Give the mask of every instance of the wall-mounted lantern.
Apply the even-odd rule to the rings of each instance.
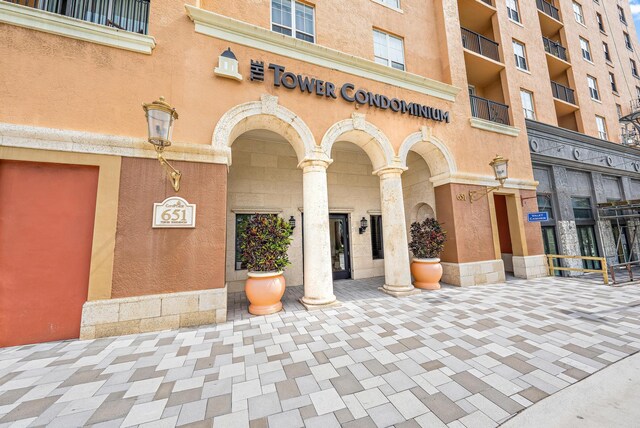
[[[179,118],[175,109],[165,102],[165,98],[161,96],[158,100],[148,104],[143,104],[143,108],[145,112],[148,125],[148,142],[154,145],[160,164],[164,166],[168,171],[174,191],[179,191],[180,185],[181,173],[167,162],[163,156],[163,152],[165,148],[170,146],[174,121]]]
[[[484,192],[472,191],[471,189],[469,192],[469,197],[470,203],[476,201],[494,191],[504,186],[504,182],[508,179],[508,164],[509,160],[504,158],[500,155],[496,155],[496,157],[491,161],[489,165],[493,168],[494,172],[495,179],[500,183],[499,186],[490,187]]]
[[[291,217],[290,215],[289,222],[288,220],[290,226],[292,230],[295,229],[296,225],[296,220],[293,215]]]
[[[368,226],[368,222],[366,218],[364,217],[363,216],[360,222],[359,234],[363,234],[366,230]]]

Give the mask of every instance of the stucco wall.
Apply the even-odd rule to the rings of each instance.
[[[429,180],[431,176],[428,166],[422,157],[413,152],[409,152],[407,159],[407,164],[408,170],[403,173],[402,177],[404,204],[407,229],[409,231],[412,222],[418,221],[422,221],[428,217],[435,218],[435,194],[433,186]],[[410,235],[408,231],[408,236],[410,241]]]
[[[152,211],[154,202],[160,202],[169,196],[175,195],[165,171],[155,159],[122,158],[119,200],[119,212],[115,247],[112,298],[208,289],[224,287],[224,249],[226,198],[226,167],[222,165],[178,162],[173,165],[183,173],[179,196],[197,205],[196,229],[152,229]]]

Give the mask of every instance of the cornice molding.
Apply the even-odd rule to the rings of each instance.
[[[515,127],[494,122],[479,118],[472,117],[470,120],[471,127],[483,130],[497,133],[502,134],[513,137],[517,137],[520,133],[520,129]]]
[[[4,1],[0,1],[0,23],[4,23],[62,36],[140,53],[151,54],[156,44],[153,36],[138,34],[53,13],[30,7]]]
[[[0,123],[0,147],[12,147],[42,150],[109,155],[142,158],[156,158],[157,154],[152,145],[142,139],[123,136],[109,135],[86,132]],[[227,158],[226,154],[219,153],[215,148],[207,144],[173,143],[169,149],[165,151],[164,156],[170,160],[227,164]]]
[[[332,49],[286,36],[272,31],[189,5],[184,4],[189,18],[195,23],[195,32],[264,51],[265,51],[365,78],[453,102],[460,89],[448,84],[414,74],[388,67],[366,59],[354,56]]]

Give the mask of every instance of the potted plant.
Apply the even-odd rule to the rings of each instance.
[[[436,219],[428,218],[421,222],[414,222],[411,226],[411,241],[409,244],[409,248],[413,255],[410,271],[415,279],[414,286],[422,289],[435,290],[440,288],[440,281],[443,271],[440,262],[439,256],[443,249],[446,238],[446,233]]]
[[[250,303],[249,312],[255,315],[264,315],[279,312],[282,308],[281,299],[285,290],[285,279],[283,275],[283,269],[290,263],[288,258],[287,251],[291,241],[292,228],[288,221],[276,215],[266,214],[255,214],[245,220],[240,226],[240,246],[243,258],[249,271],[245,286],[245,292]]]

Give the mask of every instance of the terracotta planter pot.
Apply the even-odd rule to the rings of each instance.
[[[411,273],[415,279],[413,285],[417,288],[429,290],[435,290],[440,289],[440,284],[439,282],[443,274],[443,270],[439,258],[418,259],[414,258],[410,266]]]
[[[285,291],[285,279],[281,272],[248,272],[249,277],[246,281],[245,286],[245,293],[250,303],[249,308],[249,313],[256,315],[266,315],[275,313],[282,310],[282,306],[281,299]]]

